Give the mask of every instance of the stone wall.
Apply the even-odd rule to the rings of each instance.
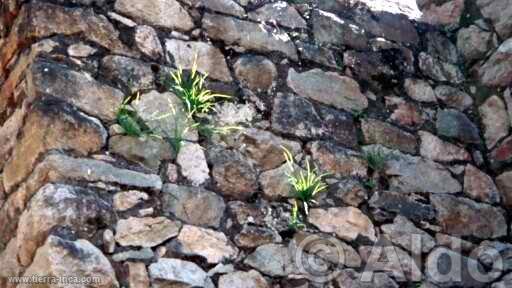
[[[511,217],[508,209],[512,207],[512,92],[512,4],[510,0],[418,0],[422,18],[396,1],[236,0],[28,0],[3,0],[0,13],[0,287],[34,287],[11,282],[8,277],[25,275],[94,277],[102,282],[78,287],[404,287],[512,287]],[[139,95],[132,104],[152,129],[166,129],[171,124],[186,125],[179,111],[170,119],[153,120],[152,115],[168,111],[169,102],[181,107],[181,99],[166,90],[162,76],[178,68],[191,69],[195,58],[199,72],[208,73],[207,88],[234,97],[203,118],[216,125],[242,127],[224,134],[208,135],[190,128],[179,151],[158,137],[129,137],[115,119],[126,96]],[[299,166],[312,163],[327,175],[328,190],[318,195],[304,219],[305,228],[297,231],[289,227],[293,204],[282,145],[292,152]],[[488,270],[501,262],[482,279],[473,275],[476,268]],[[383,247],[388,263],[379,265],[378,247]],[[374,271],[373,278],[364,280],[363,271]],[[461,266],[450,266],[449,257]]]

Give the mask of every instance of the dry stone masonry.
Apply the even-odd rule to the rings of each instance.
[[[73,277],[101,280],[73,287],[110,288],[206,287],[210,288],[403,287],[512,287],[512,0],[501,0],[133,0],[2,0],[0,6],[0,288],[35,287],[33,283],[18,283],[14,277],[26,276]],[[205,86],[214,92],[233,96],[216,104],[215,110],[199,118],[221,126],[238,127],[223,134],[207,133],[191,124],[181,99],[165,87],[166,75],[180,68],[187,70],[194,68],[207,76]],[[284,162],[283,146],[295,157],[295,171],[305,171],[308,161],[325,174],[328,187],[311,202],[308,216],[303,214],[305,227],[292,227],[294,189],[288,183],[289,165]],[[117,113],[127,97],[138,97],[133,106],[151,131],[184,130],[180,149],[159,137],[129,135],[117,121]],[[39,287],[71,287],[64,284],[39,283]],[[168,112],[171,105],[176,111],[165,119],[154,116]]]

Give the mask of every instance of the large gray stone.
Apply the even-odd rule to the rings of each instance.
[[[368,44],[368,40],[364,30],[355,23],[349,20],[340,18],[334,14],[320,10],[314,10],[312,16],[313,30],[313,34],[317,43],[322,44],[341,45],[345,45],[355,49],[359,49],[363,50],[367,48]]]
[[[288,73],[287,84],[294,92],[301,96],[329,105],[331,105],[339,109],[350,111],[354,110],[358,111],[366,109],[368,105],[368,101],[365,95],[361,93],[359,85],[356,81],[348,77],[339,75],[333,72],[324,72],[318,68],[301,73],[297,73],[292,67]]]
[[[512,8],[508,0],[477,0],[476,3],[480,9],[484,17],[490,19],[493,23],[496,30],[502,39],[506,39],[512,36],[512,23],[509,21],[512,17]]]
[[[296,28],[307,28],[307,23],[300,15],[295,8],[284,1],[278,1],[273,3],[269,3],[253,11],[248,14],[249,18],[256,21],[271,22],[275,21],[280,25],[284,27],[295,29]]]
[[[340,238],[349,241],[355,240],[360,236],[364,237],[374,242],[377,240],[374,226],[370,219],[359,209],[352,207],[333,207],[326,210],[318,208],[311,209],[308,218],[309,222],[318,227],[322,232],[331,233],[335,233]]]
[[[283,32],[277,31],[273,28],[264,24],[259,24],[224,16],[206,13],[203,17],[202,26],[210,38],[223,41],[229,45],[237,44],[247,49],[254,50],[260,52],[280,52],[284,54],[292,60],[299,60],[295,46],[288,35]]]
[[[438,134],[444,136],[455,139],[461,142],[466,143],[473,143],[477,144],[481,143],[481,141],[478,128],[472,121],[468,119],[466,115],[456,110],[452,109],[446,109],[438,112],[437,117],[436,126]]]
[[[115,4],[115,10],[145,24],[171,29],[175,29],[185,31],[191,30],[194,26],[193,20],[185,9],[178,1],[174,0],[139,1],[137,0],[117,0]]]
[[[209,43],[196,41],[185,41],[174,39],[167,39],[165,42],[166,51],[172,56],[175,65],[184,69],[190,69],[193,67],[194,61],[197,66],[197,70],[203,74],[207,74],[210,78],[226,82],[232,81],[232,79],[223,54],[219,49]]]
[[[225,204],[223,198],[213,192],[197,187],[192,187],[180,186],[172,184],[167,184],[163,186],[162,194],[163,210],[167,213],[171,213],[180,220],[193,225],[218,227],[223,216],[226,205]]]
[[[149,273],[152,284],[152,287],[160,288],[170,287],[178,285],[178,287],[190,287],[213,288],[215,287],[211,280],[208,276],[206,272],[199,267],[195,263],[178,259],[168,258],[161,258],[157,261],[149,266]]]
[[[512,82],[512,38],[503,42],[498,48],[485,63],[478,69],[478,73],[480,80],[484,85],[501,87],[505,87]]]

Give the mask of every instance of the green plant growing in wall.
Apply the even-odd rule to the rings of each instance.
[[[327,189],[327,186],[324,182],[324,178],[328,175],[327,173],[321,174],[318,173],[318,169],[311,167],[309,161],[306,161],[306,170],[295,171],[296,165],[293,156],[289,150],[282,146],[284,156],[289,169],[287,173],[288,181],[292,187],[293,191],[293,197],[295,198],[294,209],[292,212],[292,218],[290,222],[290,226],[298,227],[297,224],[300,219],[298,212],[299,205],[303,207],[304,214],[308,216],[310,203],[315,203],[314,199],[317,194]]]
[[[135,96],[131,95],[125,98],[121,105],[118,108],[116,114],[116,120],[118,124],[122,127],[126,135],[132,136],[139,137],[145,134],[150,134],[150,129],[138,115],[136,111],[130,104],[133,101],[138,97],[138,93]]]
[[[185,74],[180,66],[177,71],[169,73],[169,79],[162,81],[167,84],[169,90],[174,93],[183,101],[188,117],[192,118],[202,113],[208,113],[213,109],[216,102],[219,98],[230,99],[231,96],[215,93],[205,88],[205,81],[207,77],[207,73],[203,75],[197,71],[197,63],[195,59],[189,75],[185,75]]]
[[[389,154],[388,156],[382,149],[378,148],[379,149],[372,149],[363,153],[363,158],[367,161],[368,165],[368,167],[372,169],[375,172],[379,172],[383,170],[384,170],[386,162],[389,158]]]

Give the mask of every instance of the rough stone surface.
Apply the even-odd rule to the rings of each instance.
[[[31,77],[31,85],[35,94],[40,97],[39,95],[51,95],[66,101],[76,106],[88,114],[99,118],[103,120],[113,120],[115,117],[116,110],[123,100],[124,95],[121,91],[96,81],[90,74],[73,70],[66,66],[50,61],[40,60],[32,64],[30,71]]]
[[[399,288],[398,284],[390,277],[385,273],[379,272],[373,273],[373,277],[371,278],[370,282],[364,281],[363,282],[361,273],[359,273],[352,269],[345,269],[340,271],[340,273],[335,280],[339,287],[342,288],[358,287],[365,288],[377,287],[386,288]]]
[[[135,28],[134,38],[137,48],[145,55],[150,58],[154,60],[158,60],[160,58],[164,55],[163,49],[159,39],[156,31],[150,26],[144,25],[140,25]]]
[[[209,170],[207,163],[205,154],[203,148],[199,144],[193,143],[185,142],[178,153],[176,161],[179,166],[180,166],[182,175],[194,186],[198,186],[205,183],[206,181],[210,179]]]
[[[351,207],[343,207],[341,208],[330,208],[326,210],[317,208],[311,209],[308,218],[310,223],[318,227],[322,232],[331,233],[336,233],[336,235],[342,239],[349,241],[353,241],[359,236],[365,237],[372,241],[376,241],[376,236],[374,226],[370,219],[359,210],[359,209]]]
[[[50,149],[64,149],[73,150],[80,155],[85,155],[99,150],[105,145],[106,137],[106,131],[98,120],[90,117],[78,111],[72,106],[52,97],[45,97],[34,103],[25,122],[24,126],[22,130],[23,135],[14,149],[11,158],[6,164],[4,170],[4,188],[9,192],[29,175],[39,158]]]
[[[505,0],[498,0],[494,1],[486,0],[477,0],[476,3],[480,9],[484,17],[489,19],[492,21],[497,32],[504,40],[512,36],[512,25],[509,20],[512,16],[512,9],[509,2]]]
[[[293,189],[291,185],[288,180],[288,176],[291,172],[288,164],[284,164],[276,169],[265,171],[259,175],[259,183],[265,197],[272,200],[276,200],[282,198],[289,198],[293,197]],[[296,167],[296,171],[300,171],[300,167]]]
[[[385,170],[385,174],[391,177],[389,181],[390,190],[406,193],[414,192],[427,193],[456,193],[462,191],[462,186],[456,179],[452,177],[448,169],[441,165],[430,160],[418,157],[414,157],[402,154],[388,161]]]
[[[329,142],[316,141],[311,143],[308,145],[311,151],[312,159],[317,163],[320,170],[330,173],[334,176],[339,177],[366,177],[367,173],[367,164],[360,154],[354,151],[338,146],[336,146]]]
[[[301,73],[297,73],[292,67],[288,73],[287,84],[293,91],[299,95],[340,109],[344,109],[348,111],[358,110],[364,110],[368,105],[368,101],[365,95],[361,93],[359,85],[356,81],[348,77],[339,75],[332,72],[324,72],[318,69],[311,70]]]
[[[119,287],[114,270],[106,257],[101,252],[101,251],[88,241],[81,239],[74,241],[65,240],[56,236],[50,236],[42,247],[37,252],[33,263],[28,267],[23,276],[33,276],[66,277],[72,276],[86,279],[89,277],[97,277],[102,280],[100,284],[92,284],[90,287],[98,288]],[[32,284],[22,284],[17,287],[32,287]]]
[[[422,102],[436,102],[436,97],[432,88],[427,82],[422,80],[409,78],[405,80],[404,87],[407,94],[413,99]]]
[[[435,210],[431,205],[425,204],[422,198],[395,192],[384,191],[382,192],[375,192],[369,202],[370,206],[377,209],[391,213],[401,215],[415,221],[426,221],[434,219],[435,215]]]
[[[458,146],[445,141],[430,133],[425,131],[421,131],[418,133],[421,138],[420,151],[421,156],[430,159],[434,161],[444,162],[457,161],[467,161],[471,160],[471,156],[465,149]]]
[[[142,2],[134,0],[117,0],[115,4],[115,10],[120,13],[128,16],[136,20],[146,24],[171,29],[176,29],[186,31],[191,30],[194,26],[193,20],[185,9],[175,0],[161,0],[149,2]]]
[[[127,262],[126,265],[128,268],[128,275],[129,273],[128,279],[129,287],[136,287],[145,288],[150,287],[150,282],[148,273],[145,264],[141,262]]]
[[[238,80],[240,81],[250,89],[254,91],[260,91],[265,92],[272,88],[277,77],[277,70],[274,64],[267,57],[252,55],[244,56],[239,58],[234,65],[234,72]]]
[[[228,82],[232,81],[232,78],[224,57],[221,51],[217,48],[210,44],[203,42],[187,41],[183,41],[175,39],[168,39],[165,43],[166,50],[172,58],[175,65],[184,69],[191,69],[195,61],[198,71],[208,75],[212,78],[218,80]]]
[[[512,64],[512,39],[508,39],[508,40],[502,43],[498,48],[485,63],[485,64],[480,67],[478,71],[481,82],[486,85],[491,86],[497,86],[501,87],[509,85],[512,80],[512,74],[511,70]]]
[[[431,200],[437,212],[437,218],[444,232],[457,236],[473,236],[479,238],[497,238],[507,234],[507,229],[506,220],[504,216],[504,211],[500,208],[496,208],[487,204],[481,204],[468,199],[455,197],[450,195],[432,195]]]
[[[505,104],[498,96],[494,95],[486,100],[479,108],[480,115],[482,119],[483,126],[485,127],[484,134],[485,141],[488,148],[491,149],[496,145],[498,141],[508,135],[510,124]]]
[[[162,191],[163,206],[166,213],[171,213],[176,217],[185,222],[194,225],[218,227],[223,216],[226,205],[221,197],[213,192],[197,187],[192,187],[180,186],[172,184],[165,184]]]
[[[368,40],[363,29],[352,22],[348,20],[340,18],[334,14],[320,10],[318,10],[313,12],[312,18],[313,28],[313,33],[316,41],[321,44],[344,45],[357,49],[365,49],[368,45]]]
[[[261,129],[250,128],[245,130],[244,130],[240,140],[241,146],[239,149],[249,158],[255,161],[262,170],[267,170],[276,168],[285,162],[282,146],[290,151],[294,155],[299,153],[301,149],[301,146],[299,142],[287,140],[272,133]]]
[[[149,273],[153,286],[159,288],[169,287],[169,285],[178,285],[196,287],[214,288],[215,287],[205,271],[203,270],[197,265],[195,263],[178,259],[168,258],[161,258],[157,261],[149,266]]]
[[[398,149],[404,152],[412,154],[416,154],[417,144],[417,140],[415,136],[392,125],[378,120],[372,119],[365,119],[362,123],[362,128],[365,144],[381,144],[387,147],[394,149]]]
[[[117,193],[113,196],[113,206],[115,210],[120,211],[124,211],[132,208],[146,200],[150,199],[149,198],[148,194],[140,191],[135,190],[131,190],[129,191],[125,191]]]
[[[438,112],[437,117],[436,126],[438,134],[444,136],[455,139],[464,143],[473,143],[477,144],[481,142],[478,129],[476,125],[468,119],[466,115],[456,110],[450,109],[446,109]]]
[[[445,81],[459,84],[464,81],[464,76],[460,70],[456,65],[449,63],[444,62],[422,51],[419,56],[419,67],[423,74],[437,81]]]
[[[397,216],[394,220],[392,224],[381,225],[381,230],[387,235],[388,235],[391,241],[409,251],[413,250],[412,249],[412,241],[416,241],[412,237],[413,235],[421,237],[421,249],[423,253],[429,252],[436,244],[434,238],[427,233],[422,230],[418,228],[410,221],[405,217],[401,216]]]
[[[202,7],[207,8],[214,11],[235,16],[242,17],[245,13],[244,9],[235,1],[231,0],[216,0],[212,1],[208,0],[187,0],[184,2],[190,2],[190,4],[195,4],[196,7]]]
[[[255,169],[240,152],[229,150],[221,150],[219,151],[208,151],[209,161],[213,164],[212,171],[212,177],[216,184],[216,185],[223,195],[237,199],[247,199],[257,190],[257,181]]]
[[[307,28],[307,23],[300,15],[295,8],[284,1],[278,1],[274,3],[269,3],[254,11],[248,14],[249,18],[256,21],[271,22],[276,21],[279,25],[293,29],[298,28]]]
[[[224,41],[227,45],[237,44],[247,49],[263,52],[268,52],[275,51],[283,53],[292,60],[298,60],[296,48],[288,35],[273,28],[265,25],[262,26],[255,23],[236,19],[219,15],[207,14],[203,17],[202,26],[206,31],[210,38]]]
[[[163,217],[153,218],[145,217],[147,218],[141,218],[129,217],[131,218],[119,220],[116,226],[116,234],[115,236],[116,242],[123,246],[133,246],[152,247],[161,243],[170,238],[175,237],[178,233],[181,224],[172,221]]]
[[[466,93],[454,87],[446,85],[440,85],[435,88],[435,92],[437,99],[445,104],[450,107],[463,111],[470,107],[473,103],[473,99]]]
[[[470,63],[475,60],[482,59],[486,55],[488,51],[496,47],[497,40],[494,33],[487,31],[483,30],[479,27],[475,25],[470,26],[465,28],[460,29],[457,35],[457,47],[466,61]]]
[[[493,149],[489,155],[489,157],[491,161],[492,166],[496,167],[503,166],[503,164],[509,163],[512,159],[512,136],[510,136],[506,138],[495,148]]]
[[[220,277],[218,287],[221,288],[266,288],[270,287],[266,280],[260,273],[255,270],[251,270],[247,272],[243,271],[240,271],[229,273]]]
[[[118,87],[125,89],[131,93],[135,93],[141,90],[150,89],[154,87],[154,76],[149,63],[137,59],[121,56],[105,56],[101,62],[101,72],[108,79],[113,82],[118,83]]]
[[[17,237],[18,255],[19,260],[22,265],[27,266],[31,263],[37,249],[42,246],[49,234],[51,229],[58,226],[76,226],[78,231],[89,236],[97,227],[89,222],[102,218],[105,224],[112,224],[113,218],[112,208],[107,203],[91,192],[77,187],[62,185],[58,185],[48,184],[39,190],[37,194],[32,198],[27,209],[20,217],[18,228],[19,237]]]
[[[200,256],[206,259],[207,262],[215,264],[224,261],[228,261],[234,259],[238,253],[238,249],[234,247],[230,244],[228,238],[223,233],[208,229],[189,225],[184,225],[176,239],[170,245],[179,253],[186,255],[193,255]]]
[[[500,195],[496,186],[493,181],[491,177],[470,164],[465,166],[464,187],[464,193],[475,200],[490,203],[500,203]]]
[[[286,276],[297,271],[293,261],[292,256],[288,248],[285,246],[277,244],[267,244],[258,247],[254,252],[245,258],[244,263],[245,264],[269,276]]]
[[[109,148],[112,152],[120,155],[129,160],[142,163],[145,166],[153,170],[158,170],[158,169],[162,161],[173,159],[173,153],[169,144],[163,140],[155,138],[146,137],[144,138],[140,138],[129,136],[117,135],[119,136],[114,136],[109,139]]]
[[[501,174],[497,177],[496,178],[496,183],[501,193],[501,196],[505,205],[508,207],[512,207],[512,171],[508,171]]]

